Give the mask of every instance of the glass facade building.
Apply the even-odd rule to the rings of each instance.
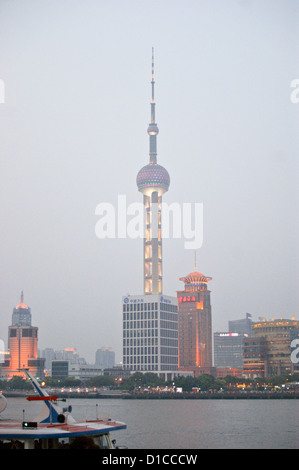
[[[236,368],[243,368],[243,342],[244,338],[247,338],[247,334],[227,332],[214,332],[214,363],[215,367]]]

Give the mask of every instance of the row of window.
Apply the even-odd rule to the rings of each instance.
[[[145,330],[147,329],[142,330],[130,329],[124,329],[123,334],[123,338],[138,337],[142,338],[143,337],[158,337],[158,329],[151,329]]]
[[[178,333],[177,329],[172,330],[166,329],[161,329],[160,334],[161,338],[178,338]]]
[[[161,320],[160,322],[160,326],[163,331],[163,329],[176,330],[177,332],[177,322],[173,322]]]
[[[123,333],[123,338],[133,338],[154,337],[158,337],[158,329],[156,324],[155,326],[157,327],[150,329],[152,328],[146,329],[138,329],[124,328]],[[160,338],[178,338],[178,332],[176,328],[171,329],[166,327],[167,328],[161,328],[160,331]]]
[[[160,303],[160,310],[163,311],[168,312],[172,312],[177,313],[178,310],[177,305],[168,304],[164,303]]]
[[[157,319],[158,317],[158,311],[156,310],[152,310],[154,311],[142,312],[124,312],[123,316],[123,320],[126,321],[131,321],[151,319]]]
[[[169,365],[171,364],[176,365],[177,368],[178,366],[178,356],[172,356],[166,355],[168,356],[161,356],[161,364]]]
[[[158,347],[131,347],[129,348],[123,348],[124,357],[125,356],[142,356],[146,357],[147,356],[158,355]]]
[[[128,337],[123,339],[123,346],[151,346],[158,345],[158,337],[154,337],[150,336],[152,337],[140,337],[136,338]],[[160,344],[161,346],[178,348],[178,338],[161,338],[160,340]]]
[[[124,366],[129,365],[158,365],[158,356],[133,356],[129,357],[124,356]],[[178,367],[178,357],[176,356],[170,357],[172,356],[165,356],[161,358],[161,369],[167,369],[171,367],[172,365],[172,369],[177,369]]]
[[[155,311],[139,312],[124,312],[123,315],[123,321],[137,321],[153,319],[158,319],[158,312],[156,309]],[[160,314],[160,319],[163,320],[169,321],[176,322],[178,321],[178,317],[177,313],[167,312],[161,311]]]
[[[156,310],[158,309],[158,304],[157,302],[145,303],[141,303],[137,302],[135,303],[131,303],[123,304],[123,312],[143,311]]]
[[[129,356],[124,353],[124,357],[123,360],[124,364],[158,364],[158,357],[157,355],[147,356],[141,356],[133,355]]]
[[[158,339],[156,336],[155,338],[151,337],[152,338],[132,339],[124,339],[123,341],[123,345],[126,346],[153,346],[158,345]]]
[[[124,369],[139,371],[158,371],[158,365],[156,364],[124,364]]]
[[[37,336],[37,330],[29,328],[24,328],[22,329],[10,329],[9,335],[11,338],[16,337],[17,337],[17,331],[20,331],[20,336],[25,337],[31,337],[36,338]]]
[[[161,311],[160,314],[160,318],[164,320],[177,322],[178,320],[178,316],[177,312],[175,313]]]
[[[138,312],[154,310],[158,310],[158,302],[144,303],[139,303],[135,302],[137,303],[131,303],[123,304],[123,312]],[[170,312],[177,312],[178,310],[177,305],[170,304],[162,302],[160,304],[160,309],[161,311]]]
[[[158,320],[142,320],[140,321],[124,321],[123,324],[123,328],[124,330],[149,329],[154,328],[158,328]]]

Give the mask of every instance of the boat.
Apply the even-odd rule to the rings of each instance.
[[[80,449],[84,448],[105,449],[117,449],[116,441],[111,439],[111,432],[126,429],[126,423],[115,421],[111,419],[99,419],[87,420],[83,422],[77,422],[71,414],[72,408],[71,406],[64,408],[58,405],[59,398],[55,395],[49,395],[47,391],[41,386],[37,380],[28,370],[23,370],[27,377],[31,382],[38,395],[27,396],[27,401],[40,401],[42,405],[41,413],[34,420],[30,421],[8,419],[2,420],[0,415],[0,448],[23,449]],[[0,413],[6,408],[7,400],[0,392]]]

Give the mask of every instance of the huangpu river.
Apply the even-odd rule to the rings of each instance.
[[[78,420],[92,419],[104,417],[126,422],[127,429],[112,433],[112,438],[116,440],[118,446],[130,449],[299,449],[299,407],[298,400],[290,399],[264,399],[250,400],[246,399],[232,400],[219,399],[191,400],[168,399],[158,400],[133,400],[117,398],[113,399],[88,399],[74,398],[61,403],[62,407],[72,406],[72,415]],[[29,402],[24,398],[8,398],[7,408],[0,414],[0,419],[15,418],[29,420],[38,415],[41,406],[40,402]]]

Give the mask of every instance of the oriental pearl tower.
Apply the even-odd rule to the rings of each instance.
[[[138,172],[137,179],[137,185],[138,189],[143,195],[145,215],[144,248],[144,294],[162,294],[162,244],[161,225],[162,195],[168,190],[170,183],[170,178],[166,169],[157,163],[157,136],[159,132],[155,119],[155,107],[154,88],[155,84],[154,75],[154,51],[152,48],[152,72],[151,87],[152,91],[151,108],[151,120],[147,130],[149,137],[149,163]]]

